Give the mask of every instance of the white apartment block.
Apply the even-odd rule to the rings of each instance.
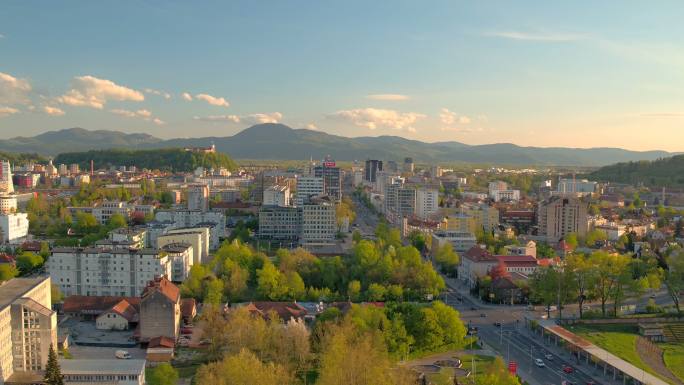
[[[317,244],[322,245],[334,243],[336,234],[337,226],[335,204],[328,202],[302,204],[302,215],[300,244],[307,245],[312,245]]]
[[[168,279],[174,282],[183,282],[188,276],[194,260],[193,253],[193,248],[191,244],[185,243],[168,243],[159,248],[160,254],[162,253],[169,257],[171,264],[171,273],[168,277]]]
[[[0,284],[0,383],[6,383],[18,381],[26,381],[28,375],[32,381],[43,379],[41,373],[45,368],[47,362],[50,345],[57,345],[57,314],[51,310],[51,277],[42,276],[32,278],[14,278]]]
[[[431,250],[433,255],[446,243],[451,243],[453,251],[460,253],[464,253],[477,244],[477,240],[474,234],[470,232],[454,231],[450,231],[437,231],[432,234],[432,246]]]
[[[17,200],[16,196],[12,195],[0,195],[0,214],[7,214],[16,212],[17,208]]]
[[[209,263],[209,228],[200,227],[198,228],[174,229],[168,230],[164,235],[159,235],[156,239],[156,247],[161,248],[167,245],[180,243],[183,244],[191,244],[193,251],[193,257],[192,264]]]
[[[494,192],[494,194],[489,196],[496,202],[505,201],[511,201],[515,202],[520,200],[520,190],[499,190]]]
[[[557,193],[564,194],[569,193],[573,194],[586,195],[590,195],[597,191],[598,182],[590,181],[586,179],[559,179],[557,189]]]
[[[415,215],[419,218],[424,219],[428,219],[432,215],[437,212],[439,205],[439,192],[436,188],[432,188],[420,187],[416,191]]]
[[[210,229],[209,244],[210,249],[215,250],[220,246],[220,238],[225,236],[226,220],[225,215],[220,211],[207,211],[205,212],[197,210],[158,210],[155,215],[155,220],[159,222],[169,222],[168,228],[173,229],[180,229],[192,227],[206,227]]]
[[[29,223],[28,217],[26,213],[15,213],[11,214],[4,214],[0,215],[0,243],[19,243],[24,241],[28,237]]]
[[[0,193],[10,194],[14,192],[14,188],[13,183],[11,167],[10,162],[6,160],[0,160]]]
[[[290,206],[290,190],[288,186],[273,185],[263,190],[263,205],[282,206]]]
[[[141,249],[94,247],[83,248],[65,247],[63,248],[54,248],[46,264],[46,268],[54,284],[59,286],[61,291],[67,296],[72,295],[103,296],[140,296],[147,283],[156,277],[161,276],[172,277],[172,259],[166,252],[162,253],[153,249]]]
[[[194,184],[189,184],[187,188],[187,206],[188,210],[192,210],[207,211],[209,208],[209,194],[210,196],[209,185],[200,183],[196,183]]]
[[[296,186],[297,189],[295,197],[295,205],[299,206],[310,200],[310,198],[324,194],[324,180],[322,177],[306,176],[298,176]]]

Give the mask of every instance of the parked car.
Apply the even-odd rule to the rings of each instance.
[[[497,327],[501,327],[502,326],[501,322],[494,322],[493,325]]]
[[[545,356],[546,359],[550,361],[553,361],[553,355],[549,353],[546,353]]]
[[[119,359],[131,359],[131,357],[130,353],[124,350],[117,350],[115,353],[115,357]]]
[[[572,367],[568,365],[563,365],[562,370],[566,373],[573,373],[574,371],[573,367]]]
[[[480,317],[484,317],[482,318],[487,317],[486,313],[482,313],[481,312]]]
[[[535,361],[535,365],[539,367],[545,367],[545,364],[542,359],[538,358],[536,358]]]

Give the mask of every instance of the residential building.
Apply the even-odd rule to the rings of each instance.
[[[308,176],[297,176],[296,190],[295,205],[301,205],[309,201],[313,197],[323,195],[325,191],[324,188],[324,180],[322,177]]]
[[[477,240],[474,234],[470,232],[466,232],[438,230],[432,233],[432,253],[436,254],[439,249],[446,243],[451,243],[453,251],[460,253],[464,253],[477,244]]]
[[[65,295],[107,296],[111,295],[130,296],[140,296],[147,282],[159,276],[172,277],[172,258],[165,252],[153,249],[141,249],[106,247],[88,247],[84,248],[66,247],[56,247],[51,251],[51,256],[46,263],[46,268],[53,281]]]
[[[403,172],[408,173],[413,173],[414,171],[414,165],[413,158],[409,157],[406,157],[404,160],[403,168]]]
[[[574,233],[581,237],[585,236],[587,232],[588,222],[587,217],[588,205],[580,199],[574,197],[560,196],[551,196],[553,197],[539,203],[537,213],[538,235],[546,237],[547,242],[551,243],[555,243],[570,233]]]
[[[199,211],[206,212],[209,208],[209,187],[207,184],[199,183],[188,184],[187,191],[187,199],[188,201],[187,206],[188,210],[195,211]]]
[[[314,176],[323,178],[324,182],[324,193],[337,202],[341,201],[342,197],[342,192],[341,183],[342,181],[340,168],[335,166],[335,162],[330,159],[326,159],[322,165],[314,166]]]
[[[69,165],[69,173],[73,175],[79,174],[80,172],[79,164],[75,163]]]
[[[383,171],[383,162],[380,160],[365,160],[365,174],[364,181],[371,183],[375,183],[376,181],[378,171]]]
[[[290,188],[287,186],[274,185],[264,189],[263,196],[263,200],[262,204],[265,205],[286,206],[290,206]]]
[[[17,212],[17,199],[15,195],[0,195],[0,214],[9,214]]]
[[[397,212],[396,212],[399,217],[411,217],[415,215],[416,207],[416,189],[412,187],[404,186],[397,189]]]
[[[171,272],[168,277],[171,281],[181,283],[189,276],[189,273],[194,261],[193,252],[194,251],[192,245],[188,243],[169,243],[160,247],[160,253],[164,253],[170,259],[171,265]]]
[[[421,187],[416,190],[416,194],[415,215],[419,218],[423,219],[427,219],[431,216],[436,213],[439,207],[439,190],[436,188],[425,187]]]
[[[218,249],[220,245],[220,240],[225,236],[226,220],[225,215],[220,211],[208,211],[204,212],[199,210],[158,210],[155,214],[156,221],[161,222],[170,222],[169,228],[180,229],[191,227],[207,227],[210,229],[209,246],[212,250]]]
[[[590,181],[586,179],[580,179],[578,180],[574,178],[568,179],[559,178],[556,193],[561,194],[569,194],[586,195],[590,195],[597,191],[598,183],[593,181]]]
[[[139,305],[139,301],[130,301],[125,299],[121,299],[116,304],[101,312],[95,319],[96,329],[101,330],[128,330],[132,323],[139,323],[139,313],[137,307]]]
[[[10,161],[6,160],[0,160],[0,193],[9,194],[13,193],[14,189],[12,173]]]
[[[144,289],[140,303],[140,340],[146,342],[153,338],[162,336],[177,340],[179,333],[181,317],[181,312],[180,305],[181,301],[179,288],[164,277],[155,277]]]
[[[190,265],[194,264],[209,263],[209,228],[197,227],[199,228],[189,228],[173,229],[167,230],[165,234],[161,235],[156,238],[156,248],[162,248],[167,245],[174,244],[188,244],[192,246],[193,257]]]
[[[121,385],[142,385],[146,384],[145,375],[145,369],[146,361],[139,359],[130,359],[126,360],[112,359],[60,359],[59,363],[65,384],[86,384]]]
[[[9,214],[0,214],[0,243],[20,243],[27,239],[28,235],[29,225],[28,215],[25,213],[11,213]]]
[[[300,244],[307,245],[322,245],[334,243],[337,230],[337,225],[335,204],[321,199],[306,203],[301,206],[301,229]]]
[[[517,273],[529,276],[537,271],[538,265],[536,258],[530,255],[507,255],[505,256],[496,256],[499,262],[504,265],[508,273]]]
[[[503,201],[516,201],[520,200],[520,190],[509,189],[508,184],[502,181],[495,181],[489,182],[488,189],[489,193],[488,197],[496,202]]]
[[[492,267],[496,266],[499,262],[498,258],[488,252],[484,245],[476,245],[461,255],[461,263],[458,267],[458,276],[468,287],[472,288],[476,286],[478,279],[487,275]]]
[[[510,245],[504,246],[507,255],[516,256],[531,256],[535,258],[537,257],[537,250],[536,243],[531,240],[523,245]]]
[[[55,312],[51,310],[51,277],[43,276],[29,278],[14,278],[0,284],[0,383],[11,383],[27,376],[42,379],[42,372],[46,366],[50,345],[57,346],[57,317]]]
[[[145,248],[146,242],[147,231],[143,228],[120,228],[109,231],[108,238],[113,244],[127,244],[131,246],[129,247],[140,249]]]

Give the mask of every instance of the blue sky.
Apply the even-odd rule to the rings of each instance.
[[[522,145],[580,147],[612,146],[639,149],[684,150],[684,24],[680,20],[684,10],[682,1],[572,1],[275,1],[224,1],[58,2],[12,1],[0,5],[0,137],[11,137],[70,127],[145,132],[161,137],[227,136],[258,122],[282,122],[296,128],[306,127],[345,136],[396,135],[432,142],[454,140],[470,143],[510,142]]]

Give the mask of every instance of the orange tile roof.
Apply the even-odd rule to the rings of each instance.
[[[158,291],[167,297],[171,302],[178,303],[180,300],[180,289],[165,277],[158,277],[148,283],[143,292],[142,297],[143,299],[150,294]]]

